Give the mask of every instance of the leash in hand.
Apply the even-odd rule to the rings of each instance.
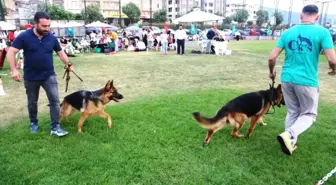
[[[66,75],[66,86],[65,91],[66,93],[68,89],[68,85],[71,77],[70,78],[70,68],[72,65],[73,64],[69,62],[67,67],[65,67],[65,71],[63,76],[63,80],[64,79]],[[85,82],[73,71],[71,71],[81,82]]]
[[[266,114],[274,114],[275,112],[274,104],[276,96],[274,91],[274,87],[275,81],[276,72],[275,71],[272,77],[271,76],[272,84],[273,85],[269,84],[271,93],[270,97],[271,103],[271,104],[273,111],[272,113],[267,112]]]

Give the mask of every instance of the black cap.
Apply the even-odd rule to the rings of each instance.
[[[318,14],[319,10],[317,6],[315,5],[308,5],[304,7],[302,11],[302,13],[305,13],[310,15],[314,14]]]

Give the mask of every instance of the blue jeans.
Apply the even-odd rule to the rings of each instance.
[[[26,80],[24,81],[24,85],[26,90],[28,105],[28,109],[30,121],[32,123],[38,123],[37,115],[38,109],[38,105],[39,91],[41,86],[45,91],[47,95],[49,101],[50,111],[51,124],[51,128],[55,128],[59,123],[60,109],[60,104],[58,92],[58,83],[55,75],[53,75],[48,77],[48,78],[44,80],[32,81]]]
[[[162,43],[162,53],[167,54],[168,43]]]

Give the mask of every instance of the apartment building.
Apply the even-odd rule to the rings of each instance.
[[[210,13],[219,13],[223,15],[224,16],[229,16],[233,15],[240,9],[245,9],[249,12],[249,16],[248,20],[256,20],[256,12],[258,11],[259,5],[255,5],[238,3],[227,3],[227,0],[167,0],[167,8],[168,19],[174,20],[177,16],[186,14],[191,11],[194,7],[198,7],[203,11]]]

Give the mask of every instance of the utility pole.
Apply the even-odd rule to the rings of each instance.
[[[49,1],[45,0],[46,11],[48,14],[48,2]]]
[[[288,17],[288,28],[290,28],[291,24],[292,11],[293,1],[294,0],[290,0],[290,3]]]
[[[260,3],[260,10],[263,10],[263,2],[265,1],[261,0]]]
[[[224,0],[224,5],[223,12],[223,16],[226,17],[226,12],[227,4],[227,0]]]
[[[152,26],[152,0],[150,0],[150,26]]]
[[[0,4],[1,18],[2,21],[5,21],[5,12],[4,12],[6,7],[3,3],[2,0],[0,0]]]
[[[121,0],[119,0],[119,19],[118,23],[119,21],[119,26],[122,27],[121,22],[122,22],[121,17],[122,12],[121,5]]]
[[[87,22],[87,17],[86,4],[86,0],[84,0],[84,18],[83,16],[84,20],[85,25]]]
[[[324,17],[323,26],[325,26],[327,21],[328,11],[329,6],[329,2],[326,2],[326,9]]]
[[[322,6],[321,10],[322,8],[321,13],[321,15],[319,21],[320,26],[321,25],[324,23],[322,22],[324,9],[325,2],[321,2],[321,8]]]

